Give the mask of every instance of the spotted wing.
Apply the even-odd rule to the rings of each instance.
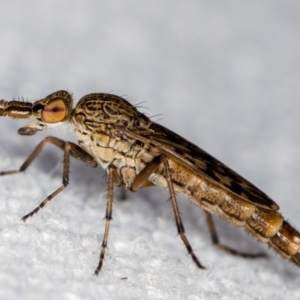
[[[157,123],[152,123],[148,130],[137,130],[127,129],[122,132],[133,138],[139,140],[144,143],[148,143],[159,150],[160,153],[168,157],[173,159],[191,169],[207,179],[207,180],[224,188],[230,191],[248,201],[270,210],[278,210],[279,206],[274,201],[252,184],[206,152],[170,130]]]

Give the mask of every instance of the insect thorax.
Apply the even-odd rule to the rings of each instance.
[[[80,146],[94,157],[98,164],[107,169],[110,164],[113,164],[116,168],[126,188],[130,188],[131,185],[136,176],[145,166],[149,162],[153,159],[153,156],[143,147],[134,141],[122,138],[121,136],[116,136],[114,128],[109,128],[110,126],[106,124],[102,124],[93,129],[73,121],[73,126]]]

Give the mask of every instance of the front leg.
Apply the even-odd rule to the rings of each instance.
[[[0,172],[0,176],[14,174],[24,172],[42,150],[44,146],[48,143],[52,144],[56,146],[64,151],[63,171],[62,182],[62,186],[60,187],[43,200],[38,207],[37,207],[31,212],[23,217],[22,220],[25,222],[28,218],[32,216],[45,206],[47,202],[48,202],[66,188],[69,184],[70,162],[70,156],[82,161],[91,167],[96,167],[97,163],[91,155],[77,145],[71,142],[67,142],[60,139],[52,136],[48,136],[38,145],[22,165],[19,169],[15,170]]]
[[[56,146],[65,152],[67,146],[69,149],[67,154],[83,162],[90,167],[96,167],[97,163],[91,155],[84,150],[79,146],[71,142],[67,142],[63,140],[56,137],[50,136],[48,136],[43,140],[39,143],[33,151],[21,166],[19,169],[0,172],[0,176],[9,175],[24,172],[37,157],[39,154],[43,149],[46,144],[51,144]]]

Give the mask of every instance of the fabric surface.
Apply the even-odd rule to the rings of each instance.
[[[279,204],[281,213],[296,227],[300,228],[300,193],[299,188],[300,151],[300,101],[300,38],[300,1],[150,1],[16,1],[1,1],[0,20],[0,83],[1,99],[20,99],[34,101],[60,89],[71,91],[76,102],[85,94],[97,92],[111,92],[131,100],[155,120],[203,148],[271,196]],[[22,216],[34,209],[43,199],[61,185],[62,152],[48,145],[25,173],[0,178],[0,299],[7,299],[190,299],[300,299],[300,270],[271,252],[266,246],[256,242],[241,229],[236,229],[215,217],[216,225],[222,242],[236,249],[251,253],[266,252],[269,258],[252,260],[232,256],[217,249],[212,245],[203,212],[188,202],[186,198],[177,196],[187,236],[197,255],[207,270],[198,270],[188,255],[177,233],[168,192],[160,188],[151,188],[135,193],[127,193],[127,201],[120,200],[120,190],[115,191],[113,217],[103,269],[98,277],[92,276],[97,265],[105,224],[104,219],[106,204],[106,178],[101,168],[91,169],[72,159],[70,186],[25,223],[20,220]],[[0,171],[18,168],[33,149],[45,136],[52,135],[75,142],[75,137],[70,127],[66,126],[30,137],[19,137],[16,130],[27,122],[0,118]]]

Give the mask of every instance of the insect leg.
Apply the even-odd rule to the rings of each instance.
[[[239,256],[247,258],[254,258],[265,257],[267,256],[263,253],[252,254],[248,253],[241,252],[233,249],[227,246],[220,243],[219,240],[219,239],[215,226],[212,216],[209,212],[205,212],[206,214],[207,222],[211,237],[212,243],[220,249],[233,255]]]
[[[71,142],[67,142],[60,139],[52,136],[48,136],[42,141],[41,141],[31,154],[29,156],[19,169],[15,170],[4,171],[0,172],[0,176],[9,175],[24,172],[27,168],[33,161],[33,160],[37,158],[38,154],[42,151],[43,147],[48,143],[52,144],[56,146],[62,150],[65,151],[66,143],[69,143],[71,146],[70,151],[70,155],[75,158],[82,161],[91,167],[96,167],[97,165],[96,161],[93,158],[93,157],[77,145]]]
[[[119,176],[114,165],[110,165],[108,168],[108,185],[107,198],[107,202],[105,218],[106,222],[105,225],[105,229],[102,244],[99,261],[98,265],[94,273],[94,275],[98,275],[102,267],[107,246],[108,235],[109,233],[110,222],[112,218],[113,202],[113,197],[114,183],[119,181]]]
[[[206,269],[205,268],[200,262],[196,256],[185,234],[185,232],[184,227],[182,222],[178,205],[176,198],[175,191],[173,185],[168,162],[167,158],[163,157],[163,161],[165,173],[166,178],[172,204],[173,209],[178,233],[180,236],[188,252],[197,266],[202,269]]]
[[[63,178],[63,182],[62,186],[49,195],[45,200],[41,202],[39,206],[37,207],[31,212],[23,217],[22,220],[25,222],[29,216],[30,217],[36,213],[45,206],[45,204],[67,187],[69,183],[70,158],[70,155],[79,160],[85,162],[88,166],[96,168],[97,164],[93,157],[77,145],[73,143],[64,141],[55,137],[49,136],[44,139],[34,150],[20,168],[20,169],[16,170],[1,172],[0,175],[8,175],[22,172],[26,170],[27,168],[38,155],[43,148],[45,144],[50,143],[58,147],[64,151]]]
[[[132,190],[130,191],[136,191],[143,187],[149,186],[153,185],[148,179],[151,174],[157,170],[162,161],[162,156],[155,156],[152,161],[148,163],[142,171],[137,175],[132,184],[130,189]]]

